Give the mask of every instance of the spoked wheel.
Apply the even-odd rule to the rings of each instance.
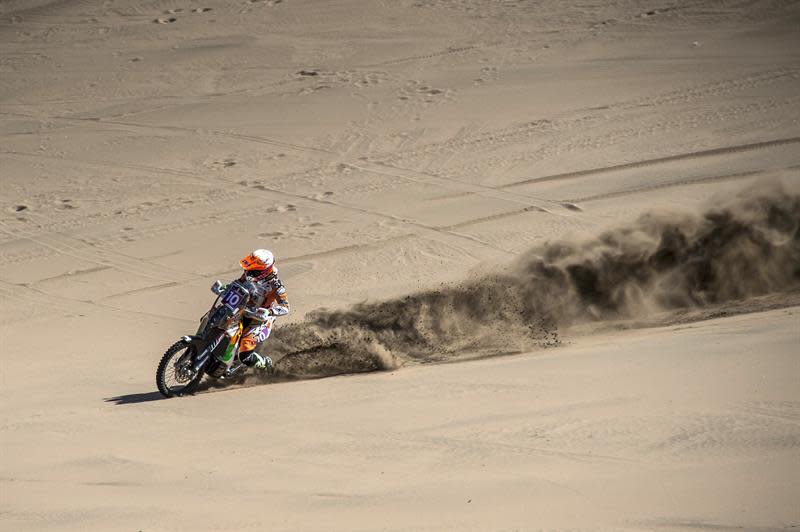
[[[166,397],[171,397],[191,394],[195,392],[203,376],[203,370],[195,372],[192,363],[192,356],[195,348],[184,340],[180,340],[167,349],[162,358],[157,369],[156,382],[159,392]]]

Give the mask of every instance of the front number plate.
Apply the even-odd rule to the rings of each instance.
[[[223,296],[222,300],[223,304],[233,311],[236,311],[240,306],[245,295],[239,291],[231,289],[227,291]]]

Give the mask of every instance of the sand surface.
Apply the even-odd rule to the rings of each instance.
[[[625,0],[603,2],[435,0],[385,2],[300,0],[162,1],[2,0],[0,15],[0,530],[684,530],[779,530],[800,527],[800,296],[796,290],[797,186],[800,181],[800,3],[788,1],[697,0],[673,3]],[[279,354],[298,346],[303,333],[324,323],[375,334],[392,371],[207,390],[191,398],[158,401],[153,372],[163,351],[180,335],[192,333],[211,300],[210,283],[237,275],[237,260],[257,246],[273,249],[294,308],[270,340]],[[657,245],[675,223],[700,237],[671,249],[688,249],[681,277],[638,273],[664,257]],[[687,283],[705,249],[724,252],[722,283]],[[576,279],[575,260],[592,266],[607,294],[577,283],[559,297],[559,279]],[[509,287],[526,286],[523,319],[507,319],[511,308],[488,299]],[[753,220],[752,198],[761,198],[757,246],[734,246]],[[311,364],[316,352],[330,373],[354,339],[336,351],[308,351],[296,364]],[[568,249],[571,254],[536,263],[545,250]],[[605,264],[607,249],[627,251]],[[702,217],[718,208],[733,218]],[[396,313],[388,325],[370,319]],[[396,330],[418,332],[411,342]]]

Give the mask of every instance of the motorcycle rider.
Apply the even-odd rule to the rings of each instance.
[[[274,263],[274,255],[267,249],[257,249],[240,261],[243,272],[240,281],[248,280],[255,283],[261,295],[256,302],[257,307],[248,309],[242,322],[244,332],[240,341],[239,359],[244,365],[273,372],[273,363],[270,357],[261,355],[255,349],[268,338],[274,323],[277,317],[287,315],[290,309],[286,290],[278,275],[278,270]],[[226,287],[221,281],[215,281],[210,290],[218,295],[222,294]]]

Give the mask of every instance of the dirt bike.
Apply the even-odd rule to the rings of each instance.
[[[205,374],[215,379],[229,379],[243,372],[247,367],[238,360],[239,341],[243,331],[243,318],[256,315],[250,305],[263,295],[258,287],[252,282],[237,280],[224,287],[217,284],[212,289],[218,296],[207,313],[202,317],[196,334],[185,336],[168,348],[161,359],[156,372],[156,381],[159,392],[167,398],[195,393]]]

